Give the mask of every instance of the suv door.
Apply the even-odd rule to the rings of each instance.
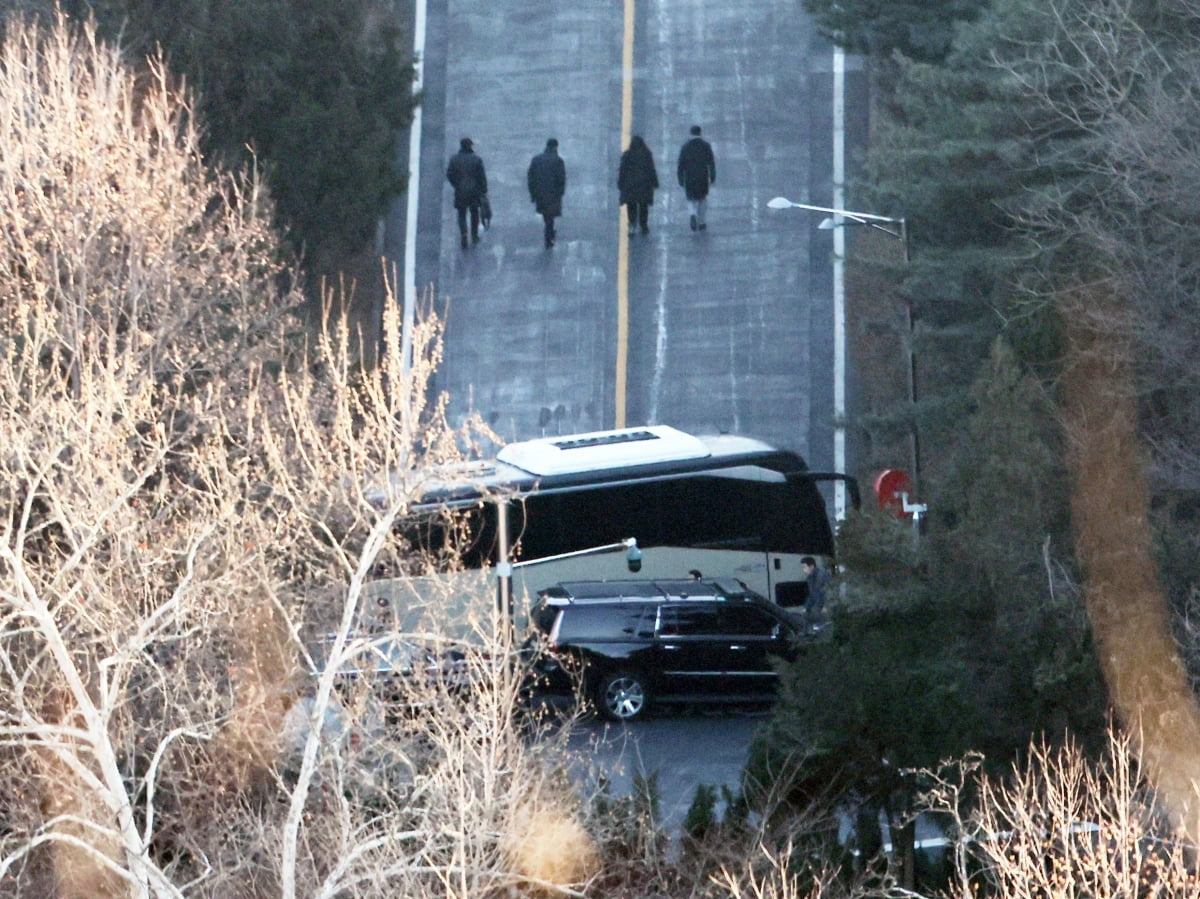
[[[592,675],[622,668],[645,669],[654,663],[646,658],[652,651],[653,604],[647,603],[572,603],[562,608],[548,636],[551,643],[556,644],[560,661],[565,665],[575,667],[568,659],[592,668]]]
[[[793,633],[776,616],[754,604],[728,604],[720,610],[724,629],[722,646],[726,654],[726,689],[735,694],[763,694],[775,691],[778,678],[773,666],[773,657],[791,658],[793,654],[792,643]]]
[[[727,627],[721,615],[721,603],[711,601],[698,603],[671,601],[661,605],[654,644],[654,664],[661,692],[672,694],[719,693],[726,692],[726,672],[730,663],[730,640],[722,632]]]

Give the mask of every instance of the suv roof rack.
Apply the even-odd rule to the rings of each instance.
[[[634,579],[577,581],[565,581],[540,591],[539,596],[575,602],[689,600],[722,600],[746,598],[752,593],[744,584],[733,578],[715,578],[705,579],[682,578],[678,579],[638,580]]]

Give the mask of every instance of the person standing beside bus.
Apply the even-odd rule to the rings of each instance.
[[[558,154],[558,141],[554,138],[549,138],[543,152],[533,157],[527,172],[527,181],[531,200],[544,221],[544,240],[546,249],[553,247],[556,239],[554,219],[562,215],[562,198],[565,192],[566,180],[565,162]]]
[[[470,219],[469,228],[470,242],[478,243],[481,204],[488,191],[485,168],[482,160],[473,150],[473,140],[464,136],[460,141],[460,151],[452,156],[445,174],[454,191],[454,206],[456,210],[462,249],[468,248],[468,214]]]
[[[683,187],[690,209],[690,227],[692,231],[706,229],[705,213],[706,209],[706,200],[710,185],[715,182],[715,159],[711,145],[701,137],[702,130],[699,125],[692,125],[690,139],[682,145],[678,159],[677,172],[679,184]]]
[[[809,631],[817,631],[823,623],[826,592],[829,579],[829,574],[825,569],[818,566],[814,557],[806,556],[801,559],[801,564],[805,573],[808,587],[808,593],[805,605],[805,618]]]
[[[633,135],[628,148],[621,156],[618,174],[619,202],[627,207],[627,214],[629,234],[633,236],[640,227],[641,234],[648,234],[648,211],[653,202],[654,192],[659,186],[653,155],[641,136]]]

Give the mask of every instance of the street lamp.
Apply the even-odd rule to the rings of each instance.
[[[834,465],[839,471],[845,468],[845,305],[843,273],[844,255],[841,247],[835,246],[834,261],[834,297],[835,389],[834,410],[836,419]],[[791,208],[830,214],[817,226],[821,230],[831,230],[848,224],[865,226],[879,230],[901,241],[906,265],[910,260],[909,237],[906,219],[798,203],[780,196],[767,201],[767,207],[777,210]],[[915,407],[917,396],[915,354],[913,350],[914,312],[911,300],[906,305],[906,324],[908,332],[908,389],[910,405]],[[910,430],[910,437],[914,486],[920,484],[920,458],[918,433],[914,422]],[[836,508],[844,510],[844,499],[835,503]],[[914,515],[916,521],[925,510],[923,506]]]
[[[776,197],[767,202],[768,207],[774,209],[796,208],[808,211],[830,213],[834,217],[823,219],[817,227],[821,230],[829,230],[847,224],[856,224],[871,227],[882,231],[892,237],[900,239],[904,248],[905,262],[909,262],[909,246],[906,219],[856,212],[840,209],[821,207],[793,202],[783,197]]]
[[[510,558],[511,549],[508,534],[508,517],[507,503],[502,500],[496,504],[498,540],[497,548],[499,560],[494,568],[497,578],[497,610],[510,635],[513,618],[513,572],[517,569],[584,556],[625,551],[626,565],[629,571],[635,573],[641,571],[643,555],[635,537],[629,537],[615,542],[552,555],[514,562]]]

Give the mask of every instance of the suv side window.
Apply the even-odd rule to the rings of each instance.
[[[661,606],[659,635],[663,637],[696,637],[717,635],[726,631],[722,621],[717,604],[713,603],[697,604],[693,605],[674,602]]]
[[[565,608],[559,625],[558,640],[564,643],[629,640],[646,635],[653,626],[653,617],[646,614],[653,611],[653,604],[643,603],[639,604],[620,604],[572,605]],[[645,618],[649,618],[649,625],[641,624]]]
[[[763,637],[770,637],[776,633],[779,623],[775,618],[765,611],[752,605],[730,605],[723,609],[727,633],[746,636]]]

